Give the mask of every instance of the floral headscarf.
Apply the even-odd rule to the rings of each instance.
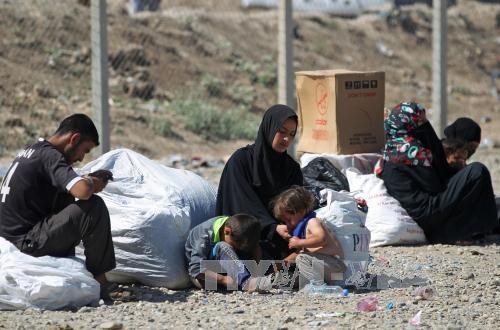
[[[383,154],[382,161],[398,164],[403,164],[409,166],[431,166],[432,160],[432,153],[430,149],[424,148],[420,141],[416,139],[413,135],[414,130],[426,121],[425,110],[421,105],[411,102],[403,102],[391,109],[388,116],[384,121],[384,126],[386,137],[386,142]],[[377,166],[376,173],[379,174],[382,170],[381,166]]]

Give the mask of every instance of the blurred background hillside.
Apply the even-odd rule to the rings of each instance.
[[[111,148],[128,147],[155,159],[167,158],[174,154],[219,159],[253,139],[263,111],[277,100],[277,8],[245,8],[239,0],[163,0],[157,10],[128,15],[126,0],[107,0],[111,137]],[[90,8],[86,0],[0,0],[0,157],[6,164],[18,150],[38,137],[50,136],[60,120],[71,113],[82,112],[91,115],[91,79]],[[318,11],[294,11],[294,70],[343,69],[386,72],[386,107],[404,100],[414,100],[430,108],[432,87],[432,8],[422,2],[398,7],[389,3],[366,11],[360,16],[342,17]],[[500,167],[496,146],[500,145],[500,106],[498,96],[499,81],[491,78],[500,71],[500,5],[491,1],[457,0],[448,8],[448,118],[450,122],[460,116],[468,116],[480,123],[483,129],[483,148],[474,159],[486,161],[490,167]]]

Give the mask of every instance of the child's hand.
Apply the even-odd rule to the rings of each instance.
[[[301,239],[296,236],[294,236],[289,239],[289,249],[296,249],[301,247],[302,239]]]
[[[358,197],[356,199],[357,204],[362,207],[368,206],[367,205],[366,200],[364,198]]]
[[[366,213],[367,211],[368,213],[368,208],[366,200],[362,198],[358,197],[356,199],[358,209]]]
[[[276,231],[282,238],[286,240],[290,239],[291,235],[289,233],[286,225],[281,224],[276,226]]]

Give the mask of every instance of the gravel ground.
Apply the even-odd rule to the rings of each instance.
[[[176,291],[138,286],[130,286],[139,300],[134,302],[117,303],[110,306],[84,307],[74,311],[43,311],[31,310],[8,312],[0,312],[0,328],[11,329],[87,329],[96,328],[113,329],[216,328],[223,329],[246,328],[287,329],[318,328],[413,328],[407,321],[421,310],[420,328],[459,329],[492,329],[500,327],[499,305],[500,301],[500,237],[495,237],[486,245],[465,247],[442,245],[407,247],[385,247],[372,249],[373,260],[369,270],[373,274],[392,276],[402,279],[416,276],[428,278],[435,292],[432,300],[420,300],[414,295],[415,287],[403,287],[360,292],[350,292],[349,296],[341,298],[330,295],[315,295],[279,290],[266,294],[251,294],[239,292],[221,293],[197,290]],[[365,297],[378,297],[378,310],[371,312],[358,312],[356,304]],[[390,303],[394,304],[391,310],[386,305]]]
[[[155,288],[131,285],[126,287],[133,291],[137,301],[129,302],[116,302],[112,305],[101,305],[97,307],[84,307],[77,310],[51,311],[26,310],[22,311],[0,311],[0,329],[126,329],[207,328],[211,329],[254,328],[279,329],[330,328],[414,328],[407,321],[421,310],[420,328],[461,329],[500,329],[500,236],[480,245],[468,247],[442,245],[403,247],[384,247],[371,249],[373,260],[369,269],[370,273],[403,280],[399,288],[387,288],[376,290],[351,290],[348,297],[341,298],[330,295],[309,295],[304,293],[279,290],[266,294],[249,294],[240,292],[224,293],[196,290],[174,291],[163,288]],[[500,157],[497,150],[480,150],[474,160],[483,162],[491,169],[496,194],[500,193]],[[419,300],[415,295],[415,288],[403,281],[414,276],[429,279],[435,293],[431,300]],[[356,304],[365,297],[378,297],[378,310],[371,312],[358,312]],[[222,168],[199,168],[197,172],[216,185]],[[392,302],[392,310],[386,306]]]

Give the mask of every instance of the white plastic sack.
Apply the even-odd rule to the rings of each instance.
[[[368,211],[366,221],[366,227],[371,231],[371,247],[390,245],[400,245],[425,243],[426,239],[423,231],[413,219],[409,216],[405,210],[396,199],[389,195],[382,179],[378,178],[375,174],[370,174],[362,175],[355,169],[348,169],[345,173],[350,185],[351,191],[359,191],[361,196],[366,200],[368,207]]]
[[[338,192],[330,189],[326,189],[321,192],[326,195],[327,205],[316,210],[317,217],[327,224],[326,228],[332,231],[342,247],[347,268],[344,274],[344,279],[347,283],[353,276],[356,276],[358,272],[365,273],[368,267],[370,259],[369,251],[370,237],[370,232],[365,226],[365,213],[358,209],[356,200],[347,192]]]
[[[91,304],[97,304],[99,299],[100,285],[86,269],[82,261],[76,258],[58,258],[47,256],[36,258],[21,252],[11,243],[0,237],[0,310],[11,310],[31,308],[54,310],[64,308],[75,308]]]
[[[366,174],[373,173],[374,167],[376,163],[381,156],[380,154],[374,153],[354,154],[348,155],[326,154],[316,154],[306,153],[301,156],[300,160],[301,168],[305,167],[311,161],[316,158],[323,157],[329,160],[336,168],[340,170],[344,173],[346,169],[353,167],[358,169],[362,173]]]
[[[215,206],[216,194],[215,187],[193,172],[166,167],[135,152],[127,149],[117,149],[107,153],[82,168],[81,172],[86,173],[101,169],[107,169],[113,173],[114,181],[110,181],[103,192],[99,194],[105,202],[110,213],[112,233],[117,263],[116,269],[106,274],[110,281],[122,283],[139,282],[146,285],[178,289],[188,287],[190,283],[184,259],[184,246],[187,235],[191,228],[215,215]]]

